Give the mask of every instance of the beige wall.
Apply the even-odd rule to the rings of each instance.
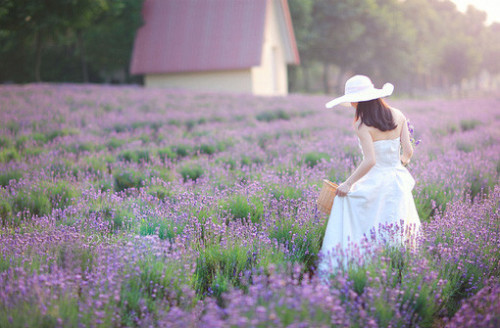
[[[202,91],[224,91],[229,92],[252,93],[258,95],[286,95],[288,92],[287,65],[285,60],[284,45],[281,38],[277,18],[277,6],[276,2],[281,0],[267,0],[265,27],[261,61],[261,65],[244,70],[218,71],[184,73],[155,74],[145,75],[144,82],[146,87],[176,87],[186,89]]]
[[[144,82],[146,87],[176,87],[186,89],[202,91],[224,91],[231,92],[252,93],[252,78],[250,69],[247,70],[220,71],[198,72],[183,73],[155,74],[145,75]]]
[[[288,93],[287,72],[287,65],[285,61],[285,56],[278,26],[277,21],[276,5],[275,0],[267,0],[266,18],[264,40],[262,52],[262,61],[260,66],[254,67],[252,69],[253,93],[261,95],[285,95]]]

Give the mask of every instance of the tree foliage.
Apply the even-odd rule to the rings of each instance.
[[[299,48],[301,60],[313,61],[323,66],[323,91],[330,92],[332,82],[339,89],[343,87],[343,80],[347,74],[360,73],[370,75],[376,81],[394,81],[408,91],[415,89],[428,89],[434,87],[447,87],[452,84],[460,84],[462,80],[478,75],[483,68],[494,74],[498,74],[499,43],[486,40],[498,40],[498,24],[486,25],[486,14],[470,5],[465,13],[459,12],[450,0],[315,0],[311,12],[312,23],[306,26],[299,24],[294,26],[299,44],[304,36],[308,39],[306,50]],[[296,12],[292,8],[301,4],[301,0],[290,1],[292,18],[295,22]],[[332,81],[327,70],[336,68],[337,80]]]
[[[292,91],[318,91],[316,80],[320,80],[324,93],[341,88],[347,75],[356,73],[369,74],[376,83],[391,80],[407,91],[415,89],[425,90],[457,84],[486,70],[492,74],[500,74],[500,23],[486,25],[486,14],[471,6],[462,14],[450,0],[288,0],[302,66],[289,68],[290,87]],[[114,79],[123,82],[139,81],[137,77],[130,77],[128,73],[134,38],[137,30],[142,23],[141,11],[143,0],[0,0],[0,82],[62,81],[75,82],[109,82]]]
[[[26,82],[33,81],[89,81],[89,70],[93,73],[93,78],[99,80],[99,73],[111,69],[124,68],[132,50],[133,37],[141,22],[140,9],[143,1],[131,0],[1,0],[0,13],[0,81]],[[103,60],[104,56],[113,60]]]

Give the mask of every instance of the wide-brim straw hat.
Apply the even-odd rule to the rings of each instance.
[[[325,104],[326,108],[331,108],[337,105],[345,103],[359,102],[371,100],[386,97],[393,93],[394,87],[391,83],[385,83],[381,89],[375,88],[371,80],[367,76],[361,75],[356,75],[348,79],[345,85],[345,94],[332,100]]]

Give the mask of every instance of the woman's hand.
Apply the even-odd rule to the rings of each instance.
[[[350,191],[351,186],[347,181],[339,185],[336,191],[336,195],[342,197],[346,196],[349,191]]]

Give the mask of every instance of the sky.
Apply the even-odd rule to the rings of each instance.
[[[487,19],[487,25],[494,21],[500,23],[500,0],[451,0],[457,5],[457,9],[464,12],[469,4],[470,4],[479,9],[486,12],[488,16]]]

